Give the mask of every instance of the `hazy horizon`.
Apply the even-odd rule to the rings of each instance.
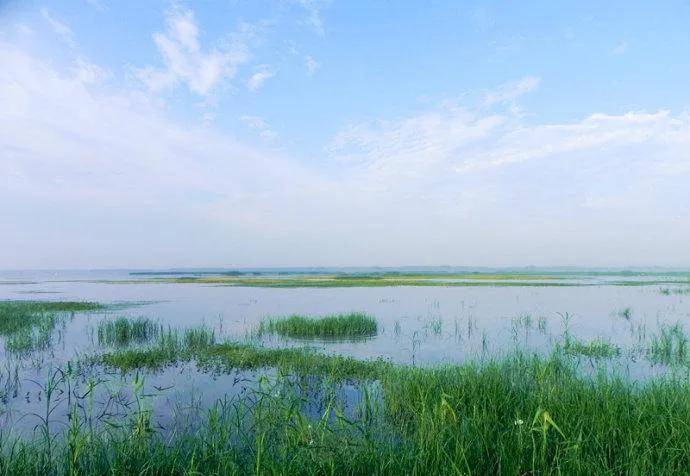
[[[496,2],[381,3],[308,0],[217,2],[83,0],[79,1],[0,2],[0,270],[348,267],[452,266],[472,268],[690,268],[690,63],[684,59],[690,46],[690,3],[584,2],[511,4]]]

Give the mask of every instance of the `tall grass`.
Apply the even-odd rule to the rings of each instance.
[[[620,348],[608,341],[601,338],[598,338],[588,342],[579,341],[567,336],[563,345],[563,349],[566,354],[575,355],[598,359],[615,357],[621,353]]]
[[[264,321],[259,325],[258,334],[278,334],[286,337],[307,339],[314,338],[334,339],[339,338],[361,338],[376,335],[378,327],[375,319],[363,313],[354,312],[346,314],[335,314],[322,317],[313,317],[298,315],[293,315],[286,318],[272,318]]]
[[[100,345],[113,346],[124,346],[137,343],[144,343],[149,341],[161,333],[161,326],[151,319],[144,317],[130,318],[122,317],[118,317],[114,319],[109,319],[98,323],[97,331],[98,341]]]
[[[688,338],[681,323],[676,323],[672,325],[664,324],[660,326],[659,333],[652,335],[651,342],[648,351],[648,357],[652,362],[670,365],[687,364],[690,359],[690,351]]]

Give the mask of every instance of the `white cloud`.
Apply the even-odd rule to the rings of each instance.
[[[0,209],[5,217],[12,216],[12,225],[3,230],[2,244],[7,253],[0,251],[0,262],[10,267],[21,254],[30,266],[88,265],[89,260],[106,265],[117,265],[117,260],[143,260],[154,266],[156,258],[138,252],[134,237],[141,241],[141,250],[158,248],[162,254],[168,253],[153,243],[154,237],[163,233],[176,244],[170,244],[169,253],[180,245],[179,230],[200,227],[207,233],[245,235],[264,234],[272,219],[260,215],[273,204],[288,203],[293,190],[307,190],[320,179],[315,175],[279,156],[251,148],[212,128],[174,122],[146,96],[135,90],[110,89],[95,82],[84,81],[70,68],[62,70],[11,45],[0,43],[0,104],[0,195]],[[107,252],[89,240],[100,232],[102,247],[109,240],[121,240]],[[42,233],[25,234],[40,222],[44,228]],[[77,249],[68,257],[57,249],[71,249],[73,243]],[[53,217],[61,217],[59,225],[52,224]]]
[[[109,7],[108,6],[104,1],[100,0],[86,0],[86,3],[95,9],[100,12],[103,12],[108,11]]]
[[[328,151],[348,168],[351,182],[358,184],[359,196],[379,202],[380,220],[400,233],[407,233],[411,242],[437,257],[436,263],[548,264],[595,265],[676,265],[690,263],[690,253],[681,244],[690,238],[690,200],[686,189],[690,179],[690,114],[632,112],[620,115],[593,114],[581,120],[567,123],[527,125],[511,114],[489,114],[445,105],[418,115],[392,120],[351,124],[336,135]],[[461,252],[457,247],[469,247],[471,251]],[[395,232],[378,230],[382,234]],[[420,237],[427,230],[427,238]]]
[[[41,9],[42,16],[62,41],[71,48],[76,48],[76,43],[73,32],[69,26],[63,22],[56,18],[51,15],[49,11],[45,8]]]
[[[189,90],[201,96],[206,96],[223,81],[234,78],[238,67],[249,60],[249,54],[244,35],[248,32],[246,26],[230,40],[221,45],[207,49],[202,48],[199,41],[199,31],[192,11],[175,5],[166,13],[166,31],[153,34],[153,39],[166,67],[160,68],[149,66],[136,70],[136,75],[150,90],[157,92],[171,88],[180,83],[186,84]]]
[[[312,28],[319,36],[324,36],[325,32],[323,21],[321,17],[321,10],[329,4],[331,0],[294,0],[299,6],[303,8],[307,15],[303,23]]]
[[[307,70],[308,74],[311,75],[315,73],[316,71],[320,66],[320,65],[312,56],[308,55],[305,58],[305,63]]]
[[[246,124],[248,128],[257,132],[262,139],[269,141],[271,141],[277,138],[277,134],[273,131],[272,131],[270,127],[261,117],[248,115],[243,115],[240,119]]]
[[[79,57],[75,61],[74,65],[72,69],[75,77],[81,82],[87,84],[101,82],[110,76],[110,73],[106,70],[97,65],[90,62],[83,57]]]
[[[275,76],[275,72],[267,69],[263,69],[255,73],[251,76],[247,82],[247,87],[250,91],[254,92],[261,88],[266,81],[271,78]]]
[[[484,100],[486,106],[491,106],[497,104],[506,104],[515,105],[515,101],[520,97],[526,94],[534,91],[538,88],[541,81],[539,77],[531,76],[527,76],[518,81],[509,83],[502,85],[495,89],[486,93]]]

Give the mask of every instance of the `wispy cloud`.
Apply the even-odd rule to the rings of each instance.
[[[248,115],[245,115],[240,118],[245,124],[249,128],[254,131],[258,132],[259,136],[263,139],[269,141],[276,139],[277,135],[270,127],[261,117]]]
[[[223,81],[234,78],[238,67],[249,60],[249,52],[245,35],[250,27],[245,25],[241,31],[237,32],[229,39],[214,47],[205,49],[200,45],[199,30],[192,11],[179,6],[172,6],[166,15],[166,31],[153,34],[153,39],[162,57],[165,66],[161,68],[149,66],[136,70],[136,75],[150,90],[157,92],[174,87],[180,83],[186,84],[189,90],[201,96],[206,96]]]
[[[293,1],[306,11],[306,17],[303,22],[305,24],[312,28],[318,35],[323,36],[325,35],[325,30],[323,21],[321,15],[321,10],[330,4],[330,0],[295,0]]]
[[[271,78],[275,76],[276,72],[262,66],[262,70],[255,73],[251,76],[247,82],[247,86],[250,91],[254,92],[261,88],[266,81]]]
[[[75,49],[77,45],[75,40],[73,31],[67,24],[56,18],[45,8],[41,9],[42,16],[50,26],[55,33],[59,38],[62,41],[71,48]]]
[[[517,81],[508,83],[507,83],[496,88],[486,93],[484,99],[485,106],[492,106],[496,104],[509,104],[514,107],[515,107],[517,99],[526,94],[534,91],[539,87],[541,80],[539,77],[533,76],[527,76]]]
[[[305,63],[307,70],[308,74],[311,75],[315,73],[316,71],[320,66],[320,65],[311,55],[307,55],[306,57],[305,55]]]

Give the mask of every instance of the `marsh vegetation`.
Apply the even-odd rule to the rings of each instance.
[[[0,371],[0,415],[4,429],[0,437],[0,474],[481,474],[679,474],[690,462],[690,433],[682,422],[690,419],[690,358],[684,317],[690,312],[683,293],[663,292],[656,282],[668,279],[646,275],[652,285],[615,285],[616,294],[585,282],[572,286],[562,275],[548,278],[564,286],[532,286],[535,275],[517,276],[505,287],[496,275],[474,275],[475,287],[464,282],[447,290],[418,289],[414,294],[418,307],[410,307],[411,288],[387,290],[389,283],[430,281],[429,275],[362,275],[327,277],[352,289],[298,290],[299,286],[229,289],[214,276],[200,276],[189,282],[174,282],[162,275],[150,289],[199,290],[193,300],[179,301],[188,314],[169,320],[178,305],[160,294],[151,295],[151,304],[140,302],[145,293],[135,293],[134,306],[72,301],[3,301],[0,305],[0,331],[7,364]],[[569,312],[585,296],[605,296],[594,305]],[[281,280],[324,280],[320,276],[270,277]],[[221,280],[270,278],[231,274]],[[551,309],[543,307],[543,296],[555,296]],[[201,307],[208,296],[218,296],[213,306]],[[491,303],[494,320],[478,304]],[[114,293],[128,287],[101,283]],[[221,301],[229,316],[218,316]],[[307,295],[315,299],[304,303],[295,299]]]

